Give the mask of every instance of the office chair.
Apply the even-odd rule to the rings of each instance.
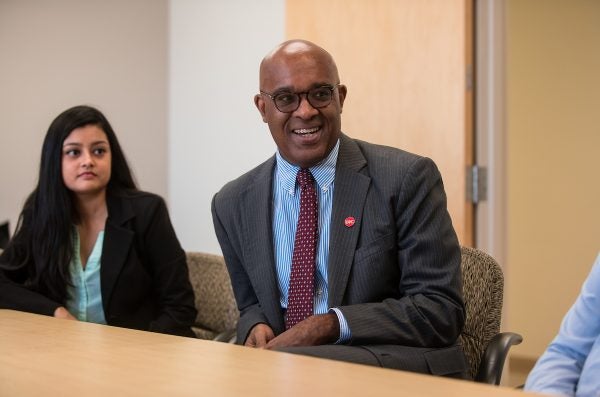
[[[522,336],[512,332],[500,332],[500,327],[503,297],[504,280],[502,270],[498,263],[491,256],[480,250],[467,247],[461,247],[461,265],[463,281],[463,293],[466,310],[466,319],[464,328],[460,336],[468,363],[470,375],[476,382],[499,385],[505,361],[511,346],[522,342]]]
[[[222,256],[198,252],[187,252],[187,261],[191,283],[195,294],[195,303],[198,313],[192,329],[198,338],[227,342],[235,341],[237,323],[239,316],[229,276]]]

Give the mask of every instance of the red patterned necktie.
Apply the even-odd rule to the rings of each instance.
[[[300,203],[300,210],[295,237],[288,297],[288,303],[286,315],[286,330],[313,314],[314,282],[315,264],[318,229],[318,210],[314,178],[308,169],[300,169],[297,175],[297,181],[301,188]]]

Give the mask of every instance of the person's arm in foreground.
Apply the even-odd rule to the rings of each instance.
[[[582,369],[594,344],[600,335],[600,254],[596,260],[590,273],[583,285],[581,292],[576,301],[563,319],[559,333],[538,361],[528,377],[525,386],[525,390],[560,395],[575,395],[579,382]]]

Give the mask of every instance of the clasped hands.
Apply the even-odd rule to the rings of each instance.
[[[255,325],[251,330],[245,342],[245,346],[260,348],[271,349],[294,346],[313,346],[334,343],[339,337],[339,323],[336,314],[328,313],[327,314],[315,315],[309,317],[277,336],[275,336],[273,331],[269,325],[262,323]]]

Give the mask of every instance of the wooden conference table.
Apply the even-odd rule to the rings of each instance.
[[[432,396],[516,396],[525,394],[516,390],[385,369],[249,348],[223,343],[172,336],[67,320],[8,310],[0,310],[0,396],[195,396]]]

